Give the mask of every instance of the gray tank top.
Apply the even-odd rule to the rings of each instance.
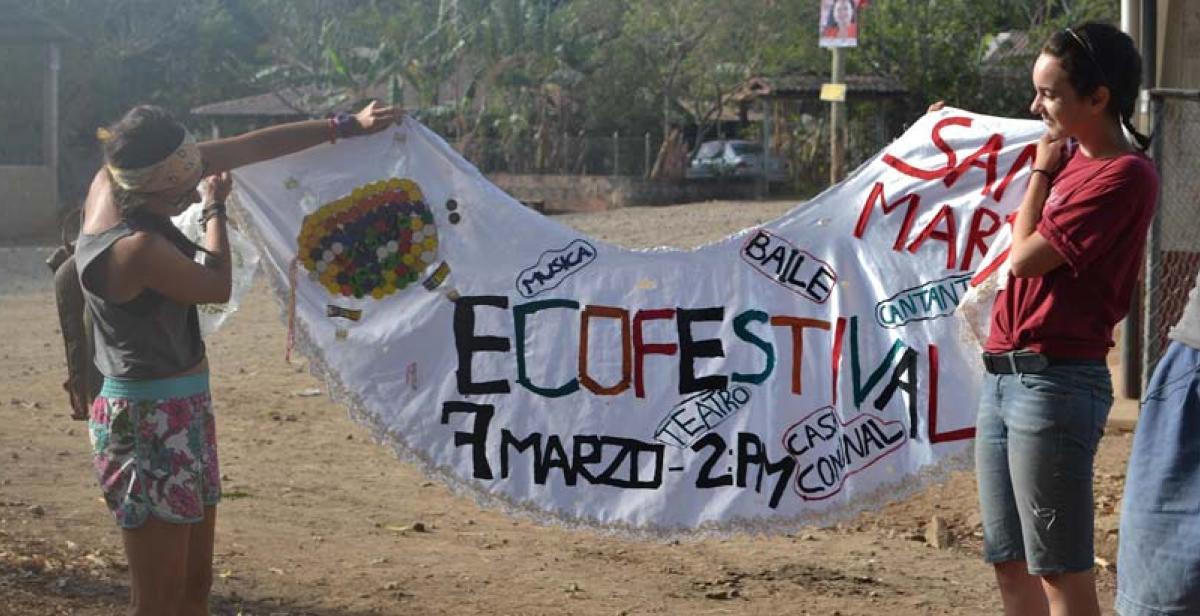
[[[177,303],[148,288],[134,299],[123,303],[110,302],[95,292],[93,265],[101,261],[115,241],[133,234],[134,230],[124,220],[116,225],[98,234],[79,234],[76,246],[75,257],[86,306],[92,315],[95,345],[95,359],[98,370],[107,377],[144,380],[161,378],[177,374],[197,365],[205,357],[205,347],[199,331],[198,313],[195,306]]]

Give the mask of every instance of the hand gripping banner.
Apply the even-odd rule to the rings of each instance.
[[[595,240],[524,207],[493,185],[443,141],[411,118],[379,135],[337,142],[238,171],[235,195],[260,246],[267,275],[292,315],[295,344],[356,419],[426,472],[493,505],[547,521],[658,536],[698,530],[780,530],[826,522],[903,495],[968,464],[980,377],[979,344],[954,313],[970,287],[1002,254],[1007,218],[1022,198],[1041,125],[948,110],[926,116],[847,179],[779,219],[694,250],[629,250]]]

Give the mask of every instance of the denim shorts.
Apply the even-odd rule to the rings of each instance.
[[[984,537],[984,559],[990,563],[1025,561],[1030,574],[1042,576],[1088,571],[1094,565],[1093,460],[1113,401],[1110,375],[1106,364],[1100,363],[1055,364],[1038,373],[985,374],[978,413],[975,455]]]
[[[1142,404],[1129,462],[1120,522],[1116,611],[1123,616],[1148,616],[1200,614],[1200,351],[1174,340],[1155,369]]]

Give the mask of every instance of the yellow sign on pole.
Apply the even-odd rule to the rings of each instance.
[[[820,92],[820,100],[830,102],[845,102],[846,84],[842,83],[827,83],[822,85]]]

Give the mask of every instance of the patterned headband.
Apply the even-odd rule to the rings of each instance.
[[[184,137],[179,146],[165,158],[148,166],[134,169],[122,169],[109,164],[106,167],[113,181],[124,190],[134,193],[156,193],[189,186],[199,181],[202,173],[202,164],[201,155],[193,135],[185,130]]]

